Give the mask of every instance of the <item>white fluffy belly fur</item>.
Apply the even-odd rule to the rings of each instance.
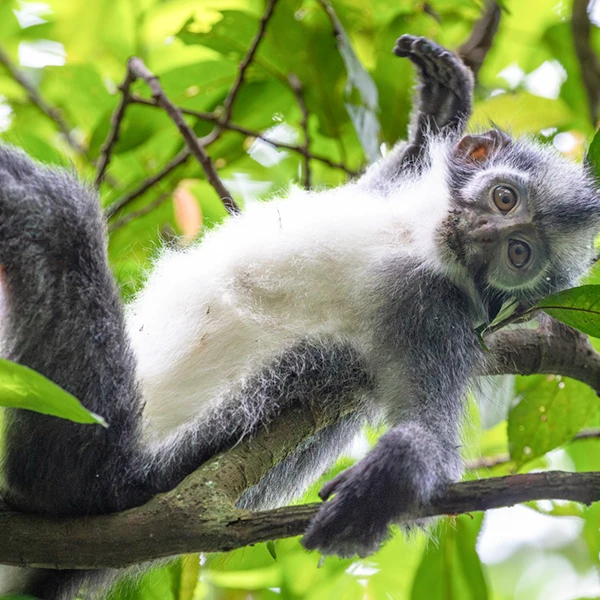
[[[132,346],[138,358],[138,372],[146,402],[145,412],[147,433],[162,435],[199,414],[208,403],[212,403],[238,387],[245,377],[299,338],[325,336],[348,338],[368,356],[372,342],[368,326],[369,318],[376,306],[372,291],[377,282],[378,265],[391,256],[414,255],[416,263],[435,254],[434,230],[447,214],[448,201],[446,187],[438,182],[446,174],[429,172],[429,177],[404,185],[391,196],[373,195],[351,185],[318,194],[295,190],[286,198],[256,205],[207,235],[201,243],[184,251],[168,251],[159,259],[143,291],[128,309],[128,324]]]

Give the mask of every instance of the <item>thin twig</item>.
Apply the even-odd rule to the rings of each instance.
[[[105,209],[104,213],[106,219],[110,219],[120,210],[135,199],[142,195],[157,183],[167,176],[178,167],[186,162],[191,155],[190,150],[186,147],[170,161],[158,172],[142,181],[137,188],[115,201]],[[218,138],[218,129],[214,128],[211,132],[202,138],[199,138],[199,142],[203,147],[207,147]]]
[[[224,108],[223,121],[228,122],[231,117],[234,102],[241,87],[244,81],[245,75],[248,68],[252,61],[265,34],[267,25],[272,15],[277,0],[269,0],[267,7],[260,21],[259,28],[249,47],[248,51],[239,65],[236,79],[229,91],[224,103]]]
[[[472,71],[476,78],[481,68],[486,56],[491,48],[493,41],[498,29],[501,16],[501,9],[496,0],[488,0],[486,8],[482,16],[475,24],[468,39],[459,47],[457,53],[462,60]]]
[[[104,213],[106,220],[112,217],[120,210],[135,199],[142,195],[157,183],[167,176],[178,167],[186,162],[191,155],[189,149],[186,148],[178,154],[158,172],[142,181],[136,188],[124,196],[120,198],[105,208]]]
[[[95,180],[95,187],[99,188],[111,158],[111,154],[114,147],[119,138],[120,127],[125,114],[126,109],[131,97],[130,88],[135,78],[130,69],[127,69],[124,80],[120,87],[121,94],[121,98],[114,112],[111,117],[111,128],[107,137],[101,149],[101,152],[97,167],[97,174]]]
[[[492,469],[491,468],[511,463],[513,461],[508,454],[501,454],[501,455],[489,457],[482,457],[478,459],[466,462],[466,470]],[[600,429],[590,429],[579,432],[572,438],[571,442],[593,439],[600,439]]]
[[[148,214],[162,204],[171,197],[171,192],[164,192],[157,197],[154,201],[146,205],[138,211],[134,211],[129,213],[123,217],[110,223],[108,226],[108,232],[111,233],[125,226],[132,221]]]
[[[348,168],[346,165],[331,160],[327,157],[309,152],[302,146],[272,140],[267,136],[259,132],[231,122],[224,122],[215,113],[209,113],[178,107],[182,113],[215,123],[222,129],[234,131],[244,135],[265,141],[274,147],[289,150],[327,165],[332,168],[338,169],[343,171],[352,177],[358,176],[358,172]],[[140,104],[155,108],[161,108],[155,101],[146,99],[135,94],[131,98],[132,103]]]
[[[77,140],[72,133],[73,129],[67,122],[62,115],[60,110],[52,106],[45,101],[36,88],[16,66],[5,52],[0,46],[0,61],[10,73],[14,80],[25,90],[30,101],[44,114],[55,123],[72,149],[82,156],[87,158],[87,149],[80,143]]]
[[[304,181],[304,185],[306,189],[311,189],[311,177],[309,151],[310,145],[310,140],[308,128],[308,112],[304,100],[302,90],[302,85],[298,77],[293,72],[287,77],[291,88],[294,93],[302,115],[301,124],[304,136],[304,145],[303,143],[305,168]]]
[[[190,151],[202,166],[208,181],[216,191],[228,212],[232,214],[240,213],[239,208],[219,177],[213,163],[193,130],[184,119],[180,110],[168,99],[157,78],[146,66],[139,57],[131,57],[128,62],[128,67],[136,78],[143,79],[150,88],[153,96],[157,103],[166,111],[181,133]]]

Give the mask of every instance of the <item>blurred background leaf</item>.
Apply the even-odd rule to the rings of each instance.
[[[427,36],[455,51],[468,37],[486,5],[480,0],[331,0],[343,38],[336,40],[331,20],[318,0],[280,0],[233,106],[231,121],[239,130],[226,129],[207,150],[237,203],[244,206],[285,192],[290,184],[303,185],[306,166],[303,154],[261,139],[294,146],[303,144],[302,112],[287,81],[290,72],[299,77],[308,114],[312,184],[316,188],[339,185],[406,134],[413,91],[413,67],[390,53],[396,39],[404,33]],[[0,46],[22,75],[60,115],[83,152],[76,151],[4,66],[0,64],[0,136],[45,162],[71,166],[90,181],[120,95],[127,58],[138,54],[158,76],[168,96],[182,107],[207,114],[185,117],[199,137],[210,133],[265,10],[265,0],[45,0],[41,2],[0,1]],[[185,557],[118,586],[110,598],[213,599],[413,599],[570,600],[599,597],[600,511],[596,505],[575,516],[570,507],[534,505],[476,515],[445,519],[436,534],[414,533],[408,541],[397,532],[377,554],[364,560],[341,560],[306,552],[297,539],[276,541],[276,559],[265,544],[220,555]],[[493,121],[515,134],[526,134],[579,161],[596,132],[573,43],[570,0],[504,0],[498,32],[479,73],[471,128],[486,127]],[[484,477],[534,469],[600,470],[600,437],[570,441],[581,428],[600,428],[597,396],[586,387],[572,380],[538,376],[480,386],[470,407],[464,455],[474,467],[466,477]],[[189,158],[141,195],[130,200],[109,219],[109,256],[125,300],[139,289],[154,256],[164,244],[180,245],[209,231],[228,216],[197,162]],[[129,105],[100,196],[104,207],[127,198],[185,148],[172,122],[156,107]],[[323,481],[364,455],[378,434],[370,429]],[[589,5],[593,48],[600,48],[599,7]],[[590,146],[590,161],[600,173],[599,139]],[[149,101],[149,91],[138,81],[133,91]],[[600,284],[600,270],[594,270],[588,283]],[[317,483],[304,500],[317,501]],[[347,170],[333,167],[319,158],[343,164]]]

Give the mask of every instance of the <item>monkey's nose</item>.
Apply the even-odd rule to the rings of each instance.
[[[469,233],[469,236],[473,242],[485,244],[489,244],[494,243],[498,240],[499,230],[496,226],[491,224],[487,219],[483,218],[477,222],[477,223]]]

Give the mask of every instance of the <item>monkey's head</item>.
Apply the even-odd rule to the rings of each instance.
[[[505,134],[495,129],[483,134],[465,136],[454,149],[450,173],[453,210],[445,225],[442,240],[444,259],[456,264],[470,278],[492,311],[508,297],[515,297],[525,304],[532,304],[548,294],[572,286],[592,263],[594,255],[593,241],[600,228],[600,197],[593,180],[586,167],[569,161],[551,149],[526,140],[513,141]]]

